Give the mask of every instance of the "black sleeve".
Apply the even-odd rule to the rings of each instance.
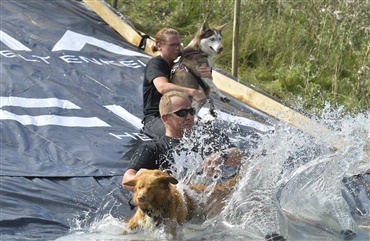
[[[133,169],[137,171],[142,168],[151,169],[157,169],[159,168],[158,161],[159,157],[159,153],[156,147],[150,143],[145,143],[138,148],[133,155],[129,164],[128,169]]]
[[[151,83],[153,80],[154,79],[158,77],[167,77],[169,80],[170,76],[170,72],[171,70],[167,63],[162,60],[162,59],[155,58],[149,63],[148,63],[145,74],[145,76],[149,83]]]
[[[153,83],[153,80],[158,77],[166,77],[169,79],[171,69],[167,63],[159,56],[150,59],[148,63],[145,70],[145,75],[143,83],[143,111],[145,117],[151,115],[158,116],[160,115],[159,110],[159,104],[162,94],[158,91]]]

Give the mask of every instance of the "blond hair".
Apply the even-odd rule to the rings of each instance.
[[[164,28],[160,30],[159,30],[155,36],[155,44],[156,45],[152,46],[152,51],[155,52],[159,50],[157,46],[157,44],[163,44],[166,40],[166,35],[168,35],[172,34],[179,35],[178,31],[174,29],[170,28]]]
[[[178,97],[189,100],[190,102],[189,96],[183,92],[175,91],[171,91],[166,93],[161,97],[159,105],[159,111],[161,116],[168,113],[172,111],[172,103],[171,99],[174,97]]]

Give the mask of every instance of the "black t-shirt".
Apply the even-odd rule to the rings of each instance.
[[[172,152],[174,149],[180,142],[179,140],[171,138],[167,136],[163,136],[161,137],[142,144],[135,152],[131,159],[128,169],[133,169],[137,171],[141,168],[152,169],[159,169],[166,170],[170,169],[171,165],[173,161]]]
[[[179,155],[181,151],[188,154],[191,152],[198,153],[203,159],[207,156],[212,154],[235,146],[229,139],[225,133],[213,125],[200,125],[198,129],[197,133],[193,132],[191,136],[181,140],[174,139],[167,136],[163,136],[144,143],[136,150],[131,159],[128,169],[133,169],[137,171],[141,168],[152,169],[160,169],[170,171],[173,169],[173,163],[175,162],[174,154]]]
[[[144,117],[152,115],[156,117],[160,116],[159,111],[159,103],[162,96],[158,91],[154,85],[153,80],[158,77],[166,77],[170,80],[171,68],[161,56],[157,56],[150,59],[146,67],[145,72],[143,86],[143,97]]]

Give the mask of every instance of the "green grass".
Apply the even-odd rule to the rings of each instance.
[[[323,108],[327,102],[333,107],[342,106],[348,113],[356,113],[370,110],[370,2],[358,0],[353,1],[333,0],[301,0],[297,1],[271,0],[241,0],[241,6],[238,63],[238,78],[272,95],[293,106],[299,104],[305,112],[314,113]],[[205,20],[212,26],[217,26],[228,23],[224,33],[224,39],[225,51],[215,59],[215,66],[231,73],[233,15],[234,11],[234,1],[230,0],[118,0],[117,9],[132,22],[135,28],[152,36],[160,29],[164,27],[172,27],[178,29],[184,44],[188,43],[199,29]],[[113,6],[113,0],[109,1]]]

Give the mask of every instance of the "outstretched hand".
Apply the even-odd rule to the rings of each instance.
[[[206,158],[204,162],[202,167],[203,173],[205,173],[207,176],[212,177],[216,176],[221,173],[222,169],[221,170],[223,163],[224,165],[224,158],[219,154],[221,153],[214,153]]]

